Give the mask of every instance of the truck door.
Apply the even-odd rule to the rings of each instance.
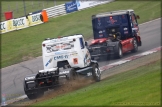
[[[84,39],[83,38],[79,38],[81,49],[82,54],[84,58],[83,57],[84,66],[88,66],[90,64],[90,60],[91,60],[90,54],[88,50],[85,45]]]
[[[139,29],[136,17],[134,13],[132,12],[130,17],[131,21],[132,32],[135,36],[136,34],[139,30]]]
[[[136,35],[139,30],[138,24],[134,13],[132,12],[131,11],[130,20],[132,33],[132,38]],[[133,46],[132,39],[129,39],[129,41],[127,45],[128,50],[132,50],[133,48]]]

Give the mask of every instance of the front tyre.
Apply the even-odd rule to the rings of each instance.
[[[97,82],[99,82],[101,78],[101,73],[100,69],[99,69],[97,64],[94,64],[92,65],[93,69],[92,73],[93,79]]]
[[[77,74],[75,69],[73,68],[69,71],[69,75],[68,79],[71,80],[76,80],[77,78]]]

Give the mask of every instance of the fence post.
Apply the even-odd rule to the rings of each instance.
[[[25,0],[23,0],[24,8],[24,12],[26,17],[26,11]]]

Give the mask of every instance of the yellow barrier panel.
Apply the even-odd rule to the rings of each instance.
[[[7,23],[7,27],[8,31],[11,31],[16,30],[16,26],[13,26],[13,20],[15,19],[10,19],[12,20],[8,20]]]
[[[27,19],[25,18],[27,17],[20,17],[22,18],[13,19],[13,24],[12,25],[16,27],[16,31],[17,30],[29,27],[29,23]]]
[[[40,24],[41,24],[48,21],[48,17],[46,12],[44,9],[42,12],[34,14],[32,14],[26,17],[23,17],[15,19],[11,19],[7,21],[1,22],[0,23],[0,32],[1,34],[12,31],[26,28],[30,26],[34,26]]]
[[[3,21],[5,22],[0,22],[0,33],[2,34],[8,32],[7,27],[7,21]]]
[[[41,13],[36,13],[38,14],[32,14],[28,16],[29,24],[29,26],[33,26],[36,25],[44,23],[41,21]]]

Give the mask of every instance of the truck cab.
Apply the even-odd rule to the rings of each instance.
[[[42,42],[42,49],[43,53],[42,55],[43,57],[44,69],[48,69],[57,67],[61,68],[62,67],[66,68],[69,67],[78,68],[82,68],[88,66],[90,63],[91,57],[89,52],[85,45],[85,43],[84,39],[82,35],[74,35],[72,36],[65,37],[61,37],[54,39],[48,39]]]
[[[137,19],[139,19],[139,16],[134,13],[134,10],[130,9],[128,10],[124,10],[114,11],[96,14],[97,15],[92,15],[92,27],[93,31],[94,39],[91,43],[89,48],[91,53],[92,58],[94,58],[96,56],[107,56],[113,55],[120,58],[121,56],[122,58],[123,53],[130,51],[136,52],[138,48],[138,46],[142,46]],[[98,53],[96,52],[97,50],[98,52]]]

